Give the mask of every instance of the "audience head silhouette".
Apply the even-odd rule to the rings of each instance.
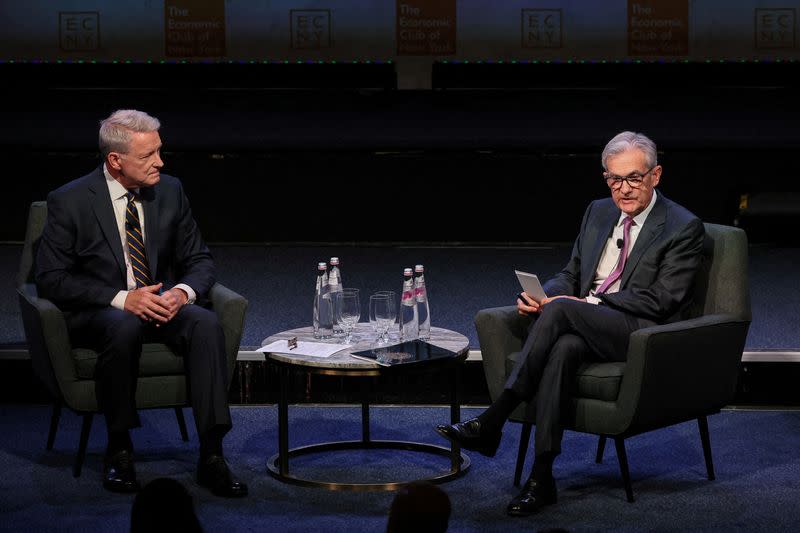
[[[447,531],[451,508],[449,496],[438,486],[426,481],[419,481],[406,484],[398,490],[391,505],[387,529],[387,533],[441,533]]]
[[[147,532],[194,533],[202,532],[202,528],[196,515],[191,495],[181,483],[175,480],[167,478],[158,478],[149,483],[137,494],[133,504],[131,516],[131,533]]]

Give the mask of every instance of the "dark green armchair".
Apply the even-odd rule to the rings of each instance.
[[[17,289],[25,333],[34,371],[53,397],[54,403],[46,449],[52,450],[63,405],[83,416],[83,420],[78,451],[73,469],[74,477],[80,476],[94,414],[99,412],[95,392],[94,369],[98,354],[92,350],[72,348],[63,314],[51,301],[38,297],[33,278],[35,252],[45,224],[47,213],[46,202],[33,202],[30,208],[24,245],[17,280]],[[164,344],[152,343],[143,346],[135,403],[139,409],[160,408],[173,408],[177,416],[180,432],[184,441],[189,441],[182,408],[188,405],[187,386],[183,358],[176,355]],[[225,334],[229,376],[232,377],[242,333],[247,302],[245,298],[219,284],[215,284],[209,293],[212,306],[218,315]]]
[[[571,409],[562,420],[566,429],[600,435],[596,461],[601,462],[607,437],[614,439],[621,472],[628,501],[634,501],[624,442],[628,437],[697,418],[709,479],[715,479],[706,416],[716,413],[733,399],[743,350],[751,318],[747,271],[748,252],[746,235],[741,229],[705,223],[706,235],[702,267],[696,282],[691,319],[639,330],[631,334],[626,363],[591,363],[580,366],[574,386]],[[480,310],[475,320],[489,392],[494,401],[502,391],[507,377],[518,359],[529,321],[517,313],[515,306]],[[521,405],[510,418],[523,423],[514,480],[515,486],[519,483],[535,417],[535,399],[528,404]]]

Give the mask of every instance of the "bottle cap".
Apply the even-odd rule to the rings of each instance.
[[[331,257],[330,262],[331,265],[338,265],[339,263],[339,258],[337,257]]]
[[[415,267],[415,272],[424,272],[424,266],[420,264],[417,264]]]
[[[318,270],[327,270],[327,263],[323,262],[319,262],[318,265]]]
[[[413,271],[412,270],[411,268],[405,268],[404,271],[404,275],[411,275]]]

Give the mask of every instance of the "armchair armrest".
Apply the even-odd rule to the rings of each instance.
[[[229,386],[233,376],[233,371],[241,340],[244,325],[245,313],[249,302],[242,296],[219,283],[215,283],[210,289],[209,296],[212,306],[218,317],[225,335],[226,353],[228,357],[228,366]]]
[[[474,320],[481,349],[482,360],[490,395],[493,401],[499,396],[503,389],[506,381],[506,359],[508,355],[521,349],[531,321],[530,317],[520,316],[515,305],[484,309],[478,312]]]
[[[36,287],[30,282],[18,287],[17,291],[24,328],[34,371],[56,399],[62,399],[68,384],[78,379],[71,353],[71,344],[64,315],[58,307],[47,299],[39,298]]]
[[[631,421],[632,430],[641,430],[689,419],[718,410],[733,398],[738,376],[738,370],[750,321],[730,314],[714,314],[674,323],[641,329],[631,335],[626,367],[618,399],[618,406],[631,415],[623,417]]]

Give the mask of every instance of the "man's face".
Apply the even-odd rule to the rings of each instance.
[[[630,149],[607,159],[607,176],[635,178],[639,177],[643,178],[639,187],[632,187],[626,180],[619,180],[611,186],[612,199],[621,211],[632,217],[642,212],[649,204],[652,198],[654,189],[659,182],[662,169],[660,164],[650,169],[647,165],[644,153],[637,149]]]
[[[157,131],[142,133],[138,131],[133,133],[126,153],[114,152],[109,153],[107,160],[110,167],[115,170],[117,179],[125,188],[130,189],[141,187],[151,187],[160,181],[160,170],[163,166],[163,162],[160,156],[160,150],[162,145],[160,137]]]

